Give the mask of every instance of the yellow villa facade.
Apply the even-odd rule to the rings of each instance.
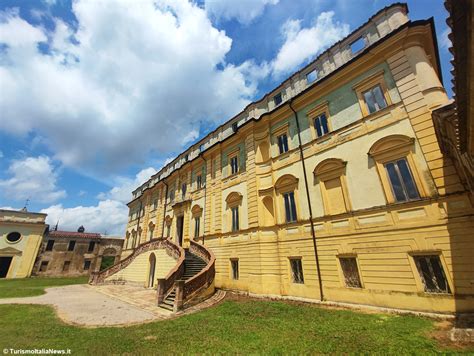
[[[26,209],[20,211],[4,210],[0,210],[0,278],[21,278],[30,277],[34,266],[35,260],[38,254],[46,227],[45,220],[47,214],[26,212]]]
[[[215,255],[215,287],[240,291],[258,295],[319,300],[442,313],[474,311],[474,220],[473,197],[461,181],[453,163],[441,153],[433,125],[432,111],[450,102],[443,87],[432,20],[409,21],[407,5],[395,4],[380,11],[347,37],[334,45],[259,101],[255,102],[184,152],[134,192],[122,258],[140,253],[140,247],[157,238],[166,238],[185,249],[197,242]],[[150,264],[142,262],[128,265],[119,278],[154,286],[149,282]],[[158,256],[161,275],[174,264],[168,255]]]

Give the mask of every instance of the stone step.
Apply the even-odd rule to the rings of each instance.
[[[170,305],[162,303],[158,306],[160,307],[167,310],[172,311],[173,311],[173,306],[168,306]]]

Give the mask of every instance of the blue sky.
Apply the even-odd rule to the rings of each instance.
[[[131,191],[183,149],[242,109],[249,102],[259,98],[332,44],[363,23],[377,11],[393,2],[379,0],[359,1],[337,0],[220,0],[189,2],[183,0],[97,1],[42,0],[26,1],[3,0],[0,4],[0,207],[21,208],[29,198],[29,210],[47,212],[49,224],[59,220],[62,228],[72,229],[82,224],[90,231],[122,235],[127,217],[125,202],[129,201]],[[445,87],[451,97],[450,69],[445,11],[442,0],[408,1],[410,19],[414,20],[434,17],[436,26]],[[300,40],[310,32],[314,38],[310,44]]]

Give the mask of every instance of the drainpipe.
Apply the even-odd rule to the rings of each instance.
[[[309,211],[309,216],[311,225],[311,229],[315,259],[317,269],[318,279],[320,291],[320,300],[323,301],[324,299],[322,282],[320,269],[319,258],[318,254],[317,249],[316,235],[314,225],[312,213],[312,209],[308,184],[305,165],[303,147],[302,148],[301,131],[299,121],[297,113],[292,106],[292,99],[290,99],[288,104],[290,108],[294,114],[297,128],[299,148],[301,161],[302,163],[306,193],[308,203]]]
[[[162,232],[162,238],[164,238],[164,237],[165,219],[166,215],[168,190],[168,185],[164,180],[163,183],[165,186],[166,187],[165,192],[165,198],[163,215]]]
[[[202,242],[203,246],[205,242],[205,224],[206,214],[205,216],[206,210],[205,212],[206,206],[207,188],[207,160],[203,157],[205,156],[200,156],[204,161],[205,162],[206,174],[206,180],[204,186],[204,196],[203,219],[203,231]],[[212,170],[212,167],[211,168]],[[212,175],[212,172],[211,173]]]

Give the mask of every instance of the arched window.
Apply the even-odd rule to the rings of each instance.
[[[386,199],[388,203],[403,202],[417,200],[426,195],[423,182],[418,172],[413,155],[415,144],[415,139],[402,135],[390,135],[375,142],[370,149],[368,154],[375,162],[380,179],[382,184]]]
[[[150,222],[148,228],[148,238],[149,240],[153,239],[154,232],[155,226],[156,225],[152,222]]]
[[[344,213],[351,210],[351,206],[345,178],[345,171],[347,162],[334,158],[330,158],[319,163],[314,170],[315,177],[319,183],[323,200],[325,215],[334,215]]]
[[[286,174],[277,179],[275,186],[276,192],[278,196],[279,215],[279,219],[278,219],[280,223],[290,223],[298,221],[298,210],[297,206],[298,198],[298,179],[292,175]]]
[[[228,195],[226,199],[227,207],[226,211],[227,215],[226,221],[230,231],[235,232],[240,230],[240,211],[242,200],[242,195],[237,192],[233,192]]]
[[[169,238],[171,235],[171,231],[172,219],[168,214],[165,218],[166,233],[166,237]]]
[[[193,221],[194,219],[194,238],[198,238],[200,236],[201,228],[201,221],[203,209],[197,204],[193,206],[191,210]]]

